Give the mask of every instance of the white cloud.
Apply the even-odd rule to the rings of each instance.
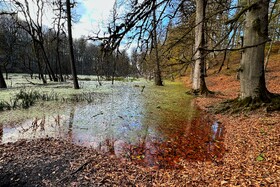
[[[96,33],[100,29],[107,23],[113,7],[115,0],[78,0],[79,5],[78,6],[76,10],[77,14],[81,17],[78,23],[72,23],[73,27],[73,32],[72,30],[73,36],[74,38],[78,38],[82,36],[87,36],[93,33]],[[53,23],[54,14],[52,8],[50,7],[45,6],[44,13],[45,13],[43,19],[43,24],[51,27],[52,21]],[[33,1],[28,1],[32,18],[36,20],[36,15],[37,7]],[[25,4],[23,0],[18,0],[23,4]],[[21,18],[24,18],[23,15],[20,15]]]
[[[112,7],[113,9],[114,0],[82,0],[84,1],[80,1],[81,5],[80,5],[83,12],[77,12],[79,13],[81,17],[79,22],[75,24],[73,24],[73,37],[79,37],[82,35],[87,36],[93,33],[95,33],[102,29],[107,22],[111,13]]]

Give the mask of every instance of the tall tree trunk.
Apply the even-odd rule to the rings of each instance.
[[[269,0],[259,0],[255,1],[254,5],[248,5],[252,7],[246,14],[246,20],[244,31],[244,45],[245,49],[242,55],[240,73],[240,79],[241,91],[240,98],[243,99],[250,98],[254,100],[260,100],[265,102],[270,101],[271,94],[267,91],[265,80],[264,62],[265,52],[265,44],[268,39],[268,14]],[[251,47],[246,48],[248,46],[255,46]]]
[[[7,86],[3,75],[1,69],[1,65],[0,68],[0,88],[7,88]]]
[[[33,41],[33,45],[35,53],[37,59],[39,74],[39,80],[41,77],[43,84],[46,84],[47,82],[45,78],[44,79],[42,64],[41,66],[40,57],[39,50],[36,42],[34,38]]]
[[[51,81],[58,82],[58,81],[57,77],[56,77],[54,72],[50,64],[49,59],[43,45],[43,43],[40,43],[41,48],[43,55],[47,70],[49,74],[50,78]]]
[[[278,16],[276,20],[275,18],[275,23],[271,23],[269,24],[274,26],[273,29],[274,30],[273,33],[271,37],[270,45],[267,53],[265,58],[265,62],[263,63],[265,63],[264,67],[265,65],[265,70],[266,72],[269,60],[270,54],[272,49],[273,43],[275,40],[276,36],[278,32],[277,26],[278,28],[279,24],[279,19]],[[276,11],[280,10],[279,9],[279,6],[277,6]],[[271,13],[271,17],[273,15],[272,12],[273,14],[273,10]],[[277,4],[273,5],[275,6]],[[278,2],[274,2],[276,3]]]
[[[153,40],[153,46],[155,50],[155,55],[156,59],[155,61],[156,65],[155,76],[155,85],[159,86],[163,86],[161,74],[160,64],[160,60],[158,50],[157,32],[157,27],[156,20],[157,22],[156,15],[156,7],[155,9],[156,0],[154,0],[153,3],[153,9],[154,7],[153,14],[153,35],[152,33],[153,37],[152,36]]]
[[[58,65],[59,71],[59,78],[61,82],[64,82],[64,80],[62,72],[61,61],[59,48],[60,46],[60,35],[61,25],[62,9],[62,4],[61,0],[58,3],[59,13],[57,26],[56,41],[56,65]]]
[[[194,93],[206,94],[209,92],[206,86],[205,77],[205,57],[203,49],[205,46],[205,28],[204,20],[205,18],[206,0],[196,0],[196,17],[195,38],[195,54],[194,56],[195,60],[193,72],[192,83],[192,88]]]
[[[68,23],[67,21],[68,28],[68,32],[69,48],[70,56],[71,68],[73,79],[74,89],[79,89],[79,86],[77,76],[75,62],[73,46],[72,30],[71,19],[71,9],[70,0],[66,0],[67,13],[67,17]]]
[[[57,62],[59,70],[59,78],[61,82],[64,82],[64,80],[62,72],[61,61],[60,56],[59,47],[56,48],[57,57],[55,58],[57,58]],[[60,45],[58,44],[57,44],[58,46]]]

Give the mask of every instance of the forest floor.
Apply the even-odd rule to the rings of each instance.
[[[219,120],[224,126],[225,130],[223,143],[225,148],[225,154],[221,159],[214,161],[181,161],[182,168],[176,169],[160,169],[156,167],[144,167],[131,162],[122,161],[114,156],[107,155],[103,155],[91,149],[71,144],[71,143],[53,139],[41,139],[30,141],[21,141],[14,143],[0,144],[0,186],[273,186],[280,186],[280,112],[278,111],[267,113],[264,107],[254,111],[244,113],[226,114],[212,114],[215,119]],[[211,114],[211,106],[226,100],[238,97],[239,88],[239,84],[235,77],[234,68],[223,70],[220,74],[215,74],[214,70],[210,71],[207,80],[207,84],[210,90],[218,93],[208,97],[195,97],[195,103],[203,110]],[[267,75],[267,86],[270,91],[276,93],[280,93],[280,68],[279,55],[271,57]],[[186,78],[185,80],[187,87],[191,86]]]

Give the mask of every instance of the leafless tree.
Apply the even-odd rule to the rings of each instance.
[[[54,19],[53,26],[54,24],[54,29],[56,33],[55,42],[56,40],[56,64],[58,65],[59,71],[59,80],[63,82],[64,80],[62,72],[61,59],[61,55],[60,50],[61,44],[60,46],[62,39],[61,41],[61,37],[63,32],[64,21],[63,23],[63,4],[61,0],[55,0],[54,2],[53,0],[54,12],[56,13],[56,17]]]
[[[79,89],[78,79],[77,76],[75,63],[74,52],[73,46],[72,29],[72,25],[71,20],[72,22],[71,10],[71,6],[73,6],[74,5],[70,3],[70,0],[66,0],[66,5],[67,19],[68,31],[69,49],[70,60],[72,75],[73,79],[74,89]]]
[[[58,80],[54,73],[49,61],[45,48],[43,30],[44,29],[43,20],[45,2],[42,0],[36,0],[36,18],[33,18],[31,14],[30,5],[28,1],[26,0],[22,3],[16,0],[12,0],[12,1],[18,12],[22,14],[23,15],[25,20],[23,21],[17,20],[20,27],[23,29],[31,36],[33,43],[34,50],[37,58],[37,60],[39,71],[40,78],[41,78],[44,84],[47,82],[43,75],[44,65],[43,67],[44,64],[47,72],[48,72],[50,80],[56,81]],[[43,64],[41,63],[41,59],[45,63]]]

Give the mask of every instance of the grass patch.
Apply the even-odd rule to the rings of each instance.
[[[42,93],[36,90],[30,89],[31,90],[22,89],[12,97],[10,97],[10,101],[1,100],[0,103],[0,111],[15,109],[20,108],[26,109],[32,106],[38,101],[57,101],[58,99],[58,95],[53,92],[51,93]]]
[[[148,119],[154,119],[156,123],[161,124],[173,124],[172,120],[187,120],[192,119],[196,114],[197,116],[197,111],[195,107],[191,103],[193,97],[187,94],[186,93],[186,89],[182,82],[176,82],[166,81],[163,87],[155,86],[153,85],[147,86],[143,92],[147,98],[146,108],[148,113]],[[148,92],[146,94],[146,88]],[[171,114],[173,116],[167,116]]]
[[[10,102],[9,104],[7,101],[1,100],[0,103],[0,111],[10,110],[11,108]]]

